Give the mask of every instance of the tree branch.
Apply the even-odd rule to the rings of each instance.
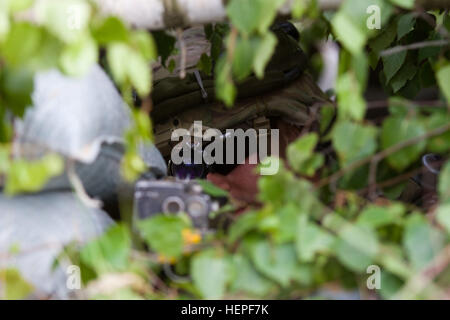
[[[415,50],[428,47],[439,47],[443,46],[450,45],[450,40],[437,40],[433,41],[428,41],[415,43],[408,45],[398,46],[382,51],[380,55],[383,56],[387,56],[395,54],[401,52],[409,50]]]
[[[417,143],[423,140],[426,140],[443,134],[450,130],[450,123],[446,125],[428,132],[425,134],[402,142],[386,149],[373,156],[370,156],[354,162],[348,166],[342,169],[330,176],[325,178],[318,182],[317,188],[321,188],[331,183],[335,182],[346,174],[364,165],[371,163],[374,158],[377,163],[392,154]]]

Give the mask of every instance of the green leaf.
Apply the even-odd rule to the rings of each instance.
[[[279,244],[288,242],[292,242],[295,238],[297,233],[297,228],[296,223],[300,208],[293,203],[289,203],[279,210],[278,209],[275,216],[277,224],[275,226],[275,230],[273,234],[273,238],[276,243]]]
[[[119,18],[110,16],[103,21],[102,20],[101,24],[93,28],[92,35],[100,45],[108,44],[114,42],[127,42],[129,39],[129,33],[122,21]]]
[[[8,5],[9,5],[8,11],[11,13],[16,13],[27,9],[33,4],[33,0],[2,0]]]
[[[14,269],[5,269],[0,271],[0,286],[3,290],[0,291],[0,297],[3,293],[3,299],[10,300],[14,300],[25,299],[34,290],[32,286],[26,281],[22,278],[18,270]]]
[[[198,179],[196,181],[202,188],[205,193],[214,197],[227,197],[229,196],[228,192],[218,187],[212,183],[206,180]]]
[[[346,0],[341,3],[340,12],[344,13],[348,18],[354,24],[363,32],[369,34],[375,32],[375,30],[370,30],[367,26],[367,21],[370,16],[367,9],[371,6],[376,6],[380,8],[381,20],[382,28],[386,22],[387,23],[393,11],[392,7],[387,1],[383,0]]]
[[[216,64],[216,68],[215,72],[216,78],[215,89],[217,98],[225,103],[226,106],[229,107],[233,106],[235,100],[237,95],[237,90],[233,82],[231,73],[232,69],[230,64],[228,64],[225,58],[221,57]]]
[[[396,39],[398,30],[397,29],[397,24],[393,22],[388,25],[387,28],[383,29],[382,32],[373,39],[370,40],[368,44],[373,51],[378,54],[383,50],[389,47],[394,41]]]
[[[155,60],[157,57],[157,51],[156,44],[152,36],[147,31],[137,30],[132,33],[130,39],[131,45],[138,50],[140,54],[144,59],[148,61]]]
[[[6,61],[13,66],[19,66],[30,61],[29,60],[39,51],[42,39],[42,30],[28,23],[23,22],[21,23],[14,23],[1,49]]]
[[[438,47],[428,46],[429,47],[420,48],[418,52],[418,61],[419,63],[425,60],[430,58],[434,58],[440,54],[442,47]],[[428,37],[427,41],[432,41],[441,40],[441,36],[440,36],[439,32],[434,32]],[[434,76],[434,72],[432,72],[433,74]]]
[[[389,83],[390,81],[402,67],[406,59],[407,53],[407,51],[404,51],[386,56],[382,58],[384,66],[384,73],[386,77],[386,82]]]
[[[330,128],[332,123],[333,122],[336,111],[335,107],[332,105],[323,105],[321,108],[320,113],[320,117],[321,121],[320,122],[320,132],[321,134],[325,134]]]
[[[217,61],[218,60],[220,55],[223,51],[223,47],[224,47],[222,35],[221,36],[218,32],[214,32],[210,40],[211,44],[210,54],[211,58],[213,61]]]
[[[4,12],[0,11],[0,42],[2,42],[6,37],[10,29],[10,23],[9,18],[6,12]]]
[[[334,33],[344,46],[349,51],[354,55],[360,54],[368,38],[376,30],[370,30],[368,27],[368,20],[370,17],[367,12],[367,9],[372,6],[376,6],[380,8],[380,22],[382,27],[386,23],[392,12],[392,8],[385,0],[347,0],[342,3],[337,14],[333,18],[331,23],[332,23]]]
[[[231,22],[241,33],[248,34],[255,32],[258,32],[264,34],[274,20],[277,14],[277,10],[284,4],[285,0],[231,0],[228,4],[226,9],[228,17],[230,18]]]
[[[81,76],[85,74],[96,61],[97,63],[98,55],[98,49],[96,44],[91,38],[87,38],[82,41],[71,44],[64,49],[60,57],[60,62],[62,70],[67,74],[73,76]]]
[[[256,229],[257,225],[261,219],[260,215],[255,212],[248,212],[239,216],[237,220],[232,224],[229,230],[228,237],[228,243],[232,244],[252,230]]]
[[[445,202],[449,202],[450,200],[450,161],[444,165],[444,166],[439,176],[439,186],[438,188],[441,201]]]
[[[347,121],[340,121],[335,126],[333,130],[333,144],[338,154],[341,164],[345,166],[369,156],[375,152],[377,148],[377,128],[370,126],[365,126]]]
[[[253,67],[253,60],[255,49],[255,39],[253,38],[250,39],[239,37],[236,41],[232,67],[233,74],[237,81],[242,81],[251,74]]]
[[[108,229],[107,232],[98,238],[90,242],[81,249],[80,256],[83,263],[95,270],[98,274],[111,272],[124,271],[128,266],[128,261],[131,249],[131,238],[129,230],[125,225],[119,224]]]
[[[340,10],[333,18],[332,22],[333,30],[336,35],[338,40],[343,44],[348,51],[355,55],[359,54],[362,50],[365,44],[367,39],[366,35],[363,30],[356,25],[343,13]]]
[[[296,237],[296,250],[299,260],[303,262],[309,262],[313,261],[314,257],[317,253],[321,253],[330,252],[335,241],[334,237],[326,231],[320,227],[315,224],[314,222],[308,221],[308,216],[305,214],[301,214],[298,218]]]
[[[383,149],[386,149],[397,145],[405,141],[419,137],[426,134],[426,130],[421,122],[415,119],[411,119],[395,116],[385,120],[383,124],[381,138],[381,142]],[[404,170],[419,158],[421,154],[425,149],[427,141],[421,140],[416,143],[400,150],[388,156],[387,160],[390,166],[399,171]]]
[[[260,192],[259,197],[260,201],[265,201],[272,204],[273,206],[282,205],[288,194],[289,188],[294,182],[294,178],[293,175],[282,167],[282,162],[280,162],[280,169],[278,174],[270,176],[264,176],[259,179],[258,184]]]
[[[383,299],[392,299],[398,291],[402,288],[404,282],[399,279],[399,278],[388,272],[381,272],[381,287],[379,291],[380,294]]]
[[[229,262],[226,257],[214,250],[209,250],[198,253],[194,256],[191,263],[191,274],[195,285],[204,299],[221,299],[225,293],[226,287],[231,278],[231,273],[232,271],[230,267]]]
[[[398,21],[397,32],[397,36],[398,40],[402,39],[403,37],[413,30],[416,22],[416,15],[413,13],[407,13],[409,14],[402,15]]]
[[[90,16],[91,14],[91,6],[84,0],[65,0],[63,1],[55,0],[39,2],[36,9],[37,15],[49,31],[64,42],[69,43],[77,41],[86,34]]]
[[[252,243],[250,247],[250,256],[257,270],[269,278],[275,281],[284,287],[288,287],[292,280],[297,280],[304,271],[298,261],[295,252],[295,247],[291,244],[273,245],[267,240],[260,240]]]
[[[177,258],[181,256],[183,252],[183,246],[184,246],[182,233],[183,229],[189,228],[189,222],[181,216],[173,216],[157,215],[157,216],[138,222],[138,228],[144,239],[149,246],[158,253],[168,258]]]
[[[390,84],[392,88],[394,93],[396,93],[405,86],[408,81],[413,79],[419,70],[415,63],[412,59],[407,59],[407,60],[396,74],[392,78],[390,82]]]
[[[267,65],[275,50],[277,42],[276,36],[273,33],[269,32],[260,39],[255,51],[253,61],[253,68],[257,77],[261,80],[264,76],[264,72]]]
[[[428,146],[427,148],[430,152],[437,153],[444,153],[450,150],[450,129],[449,131],[439,136],[431,138],[428,142]],[[427,118],[426,122],[427,130],[431,130],[435,129],[440,128],[450,123],[450,114],[446,113],[437,112],[437,113],[431,115]]]
[[[3,174],[8,172],[11,164],[10,155],[10,149],[5,145],[0,144],[0,173]]]
[[[415,0],[391,0],[389,1],[396,5],[405,9],[413,9],[415,4]]]
[[[351,61],[351,68],[355,75],[358,82],[358,86],[360,91],[362,92],[364,91],[366,87],[369,74],[369,67],[367,55],[366,53],[360,53],[360,54],[352,56]]]
[[[379,206],[371,205],[365,209],[361,213],[358,217],[357,222],[360,225],[366,225],[370,227],[375,228],[397,223],[401,221],[401,218],[405,212],[405,210],[403,206],[399,204],[395,204],[390,206],[384,207]]]
[[[450,80],[450,64],[444,67],[439,69],[436,74],[437,80],[440,87],[444,95],[449,103],[450,103],[450,84],[449,86]]]
[[[97,294],[90,298],[92,300],[144,300],[144,298],[133,290],[133,289],[129,287],[124,287],[126,288],[121,288],[117,289],[112,292],[103,293]]]
[[[290,166],[296,171],[307,176],[313,176],[315,172],[319,167],[323,165],[324,161],[323,155],[313,153],[319,139],[317,133],[312,133],[303,136],[293,143],[288,146],[287,152],[287,156]]]
[[[151,89],[151,71],[149,63],[141,54],[132,48],[125,44],[119,43],[115,43],[109,46],[108,59],[114,78],[119,84],[124,85],[128,83],[132,84],[135,88],[138,94],[143,97],[149,94]],[[124,63],[125,60],[128,63]]]
[[[425,218],[418,214],[417,214],[410,217],[406,225],[403,240],[403,245],[406,251],[409,260],[414,268],[417,270],[421,269],[431,262],[436,255],[443,248],[443,237],[436,229],[432,228]]]
[[[197,65],[197,68],[206,74],[209,75],[212,73],[212,59],[205,53],[204,52],[201,56],[199,61]]]
[[[308,8],[311,4],[311,2],[307,0],[308,1],[302,0],[294,0],[294,2],[292,6],[292,15],[294,19],[300,19],[306,12]]]
[[[448,234],[450,234],[450,203],[448,203],[443,205],[442,205],[438,208],[437,213],[437,220],[441,226],[442,225],[444,227]]]
[[[340,119],[348,119],[361,120],[364,118],[366,111],[366,102],[363,98],[361,85],[356,76],[353,72],[347,72],[339,77],[337,81],[336,87],[339,107],[338,108],[338,114]]]
[[[234,254],[232,258],[232,262],[234,271],[234,278],[231,284],[231,290],[234,291],[241,292],[242,291],[248,294],[253,295],[260,297],[264,297],[274,288],[274,283],[268,279],[259,274],[256,270],[251,264],[248,258],[247,258],[241,254]]]
[[[368,266],[372,264],[374,258],[378,251],[378,242],[375,234],[372,229],[365,226],[346,225],[339,234],[339,238],[336,247],[336,252],[337,256],[342,263],[353,271],[360,272],[364,272]]]
[[[161,56],[161,61],[164,66],[166,66],[167,59],[168,59],[175,49],[176,39],[172,36],[163,31],[158,31],[152,33],[154,40],[155,40],[157,49],[159,56]]]
[[[64,167],[64,162],[60,156],[55,154],[49,154],[38,161],[30,162],[23,160],[14,160],[11,164],[6,183],[5,190],[5,194],[12,195],[22,192],[35,192],[41,190],[50,179],[63,173]]]
[[[10,110],[15,115],[21,117],[23,116],[26,108],[32,105],[31,95],[34,88],[33,74],[30,70],[23,68],[9,68],[5,67],[0,74],[0,94],[4,100],[2,104]]]

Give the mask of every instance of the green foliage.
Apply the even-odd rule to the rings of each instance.
[[[449,86],[450,76],[450,64],[444,67],[441,67],[437,73],[437,76],[438,82],[448,102],[449,100],[450,102],[450,90]]]
[[[228,259],[221,253],[214,250],[206,250],[194,256],[191,263],[191,272],[195,286],[198,288],[202,298],[209,299],[219,299],[225,294],[226,286],[230,278],[230,267]]]
[[[0,295],[3,299],[11,300],[15,300],[24,299],[28,297],[28,295],[32,293],[33,287],[26,281],[22,278],[19,271],[14,269],[4,269],[0,271],[0,284],[3,285],[1,294]]]
[[[35,192],[40,190],[43,188],[50,178],[60,175],[64,169],[64,163],[61,157],[55,154],[48,154],[39,161],[31,162],[23,160],[10,161],[9,159],[5,159],[4,168],[0,168],[0,172],[7,173],[8,177],[6,181],[4,192],[9,195],[13,195],[22,192]]]
[[[123,225],[119,225],[112,227],[102,236],[83,247],[80,253],[80,257],[83,264],[89,267],[99,274],[111,272],[124,271],[128,267],[129,257],[131,250],[131,239],[129,231],[127,227]]]
[[[324,161],[324,157],[319,154],[314,154],[314,150],[317,144],[319,139],[316,134],[310,134],[302,137],[288,147],[287,154],[288,159],[290,164],[292,168],[302,174],[307,176],[311,176],[323,165]]]
[[[234,254],[231,259],[232,259],[233,273],[234,277],[229,289],[233,292],[242,292],[248,295],[257,297],[266,296],[273,289],[275,285],[273,282],[257,272],[248,258],[241,254]]]
[[[288,287],[291,281],[297,281],[304,284],[308,284],[310,275],[309,267],[301,264],[297,259],[294,244],[271,245],[267,240],[260,239],[249,242],[249,252],[256,269],[264,275],[278,284],[283,287]]]
[[[229,107],[233,105],[237,94],[234,81],[242,81],[253,72],[259,78],[263,78],[265,68],[271,57],[275,49],[277,42],[276,38],[269,30],[269,29],[275,18],[279,8],[284,4],[284,0],[232,0],[227,6],[227,14],[234,28],[226,41],[227,55],[220,58],[217,63],[215,71],[216,77],[216,91],[217,97],[225,103]]]
[[[219,188],[210,182],[206,180],[204,180],[198,179],[197,182],[202,188],[205,193],[210,195],[214,197],[229,197],[228,192],[220,188]]]
[[[422,216],[417,215],[413,215],[407,220],[403,243],[408,259],[414,268],[420,270],[432,261],[433,258],[442,250],[444,239],[442,234],[436,229],[431,226]]]
[[[297,254],[300,261],[305,262],[312,262],[317,254],[331,253],[336,240],[334,236],[319,226],[314,222],[309,220],[307,215],[303,214],[297,218],[296,245]]]
[[[278,8],[285,2],[282,0],[231,0],[227,7],[227,13],[233,25],[243,34],[249,34],[256,32],[262,34],[266,33],[276,15]]]
[[[350,122],[342,121],[335,125],[333,133],[333,143],[339,156],[342,165],[344,166],[372,155],[377,150],[377,132],[376,128],[369,126],[365,126]],[[352,136],[352,140],[348,138]]]
[[[450,162],[447,162],[445,166],[443,168],[439,181],[439,188],[438,188],[440,196],[443,201],[448,202],[450,199]]]
[[[384,120],[381,136],[381,143],[383,148],[387,149],[406,141],[425,135],[426,131],[423,125],[417,120],[413,119],[409,120],[402,117],[392,117]],[[406,169],[411,164],[418,159],[420,155],[424,150],[426,146],[426,141],[420,140],[411,145],[391,154],[387,159],[390,165],[394,168],[400,171]]]
[[[11,113],[16,116],[23,116],[27,107],[31,105],[31,94],[33,90],[33,77],[35,72],[56,67],[70,76],[80,76],[86,73],[92,65],[98,61],[100,47],[106,48],[110,71],[121,90],[126,101],[131,105],[131,90],[133,86],[141,97],[147,96],[150,92],[152,85],[150,62],[157,58],[156,46],[151,35],[147,32],[139,30],[131,30],[115,17],[104,17],[99,15],[88,0],[46,1],[35,3],[31,0],[10,1],[5,0],[1,2],[0,29],[0,105],[2,118],[1,133],[6,136],[9,125],[5,114]],[[49,172],[49,167],[26,166],[23,161],[10,167],[23,171],[20,176],[15,169],[1,174],[9,174],[10,187],[6,187],[9,193],[20,191],[35,191],[42,187],[49,176],[55,175],[60,172]],[[146,130],[144,135],[134,130],[130,130],[127,141],[129,143],[123,166],[124,175],[131,180],[136,178],[146,167],[138,156],[136,150],[138,141],[147,139],[151,130]],[[43,23],[38,25],[15,17],[22,11],[28,8],[34,3],[35,18]],[[149,123],[146,129],[151,128]],[[137,122],[139,117],[134,117]]]
[[[177,216],[168,216],[161,215],[139,222],[138,227],[145,241],[153,250],[167,258],[179,258],[183,252],[184,242],[182,233],[184,229],[189,228],[189,223],[185,218]]]

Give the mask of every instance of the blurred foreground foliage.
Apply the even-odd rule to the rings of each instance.
[[[320,107],[322,134],[308,133],[288,147],[286,164],[281,161],[278,175],[261,177],[259,182],[261,206],[236,217],[229,228],[201,237],[184,216],[160,216],[137,225],[143,242],[151,251],[139,249],[128,225],[120,224],[112,228],[103,236],[80,249],[75,245],[67,248],[67,252],[81,268],[84,286],[82,297],[93,298],[298,298],[312,297],[320,287],[332,284],[344,289],[359,288],[362,297],[370,293],[367,287],[368,267],[375,265],[381,268],[381,288],[374,293],[383,298],[449,298],[450,280],[450,161],[444,165],[439,178],[439,203],[426,212],[418,206],[396,201],[407,180],[393,178],[417,172],[422,154],[433,152],[448,160],[450,148],[450,53],[449,49],[450,15],[444,10],[425,12],[410,0],[345,0],[337,12],[321,12],[315,1],[295,0],[292,14],[301,33],[301,44],[315,63],[314,47],[317,41],[334,38],[342,46],[336,91],[337,103]],[[12,137],[11,116],[22,116],[31,99],[33,73],[54,66],[75,77],[99,59],[99,48],[105,49],[108,68],[127,102],[132,105],[132,87],[143,98],[149,94],[152,81],[149,63],[160,57],[166,67],[173,68],[174,37],[165,32],[149,33],[130,29],[117,18],[99,16],[95,7],[85,0],[54,1],[38,10],[42,24],[32,24],[16,17],[34,1],[18,0],[0,0],[0,139],[4,144],[0,149],[0,173],[5,176],[9,193],[37,190],[49,177],[60,173],[62,164],[53,156],[38,164],[10,160],[9,151]],[[236,84],[254,72],[260,78],[276,46],[276,39],[270,29],[283,0],[230,0],[227,6],[230,28],[220,24],[204,27],[212,46],[211,51],[200,59],[199,68],[216,76],[217,96],[231,107],[236,97]],[[379,124],[366,119],[367,110],[374,107],[364,96],[371,73],[375,75],[390,98],[387,104],[390,114]],[[127,136],[129,150],[124,165],[126,175],[132,179],[142,169],[134,147],[137,140],[148,136],[151,127],[144,112],[137,111],[136,126]],[[13,270],[0,272],[0,277],[9,279],[5,297],[24,297],[30,289]],[[440,88],[441,98],[437,103],[419,103],[411,101],[422,88]],[[70,5],[78,5],[83,13],[71,32],[67,32],[67,19],[63,18]],[[380,9],[380,30],[368,28],[368,8],[375,5]],[[338,162],[331,166],[317,146],[329,144],[335,152]],[[332,121],[333,108],[337,108],[337,118],[331,129],[327,130]],[[376,197],[382,191],[384,198]]]

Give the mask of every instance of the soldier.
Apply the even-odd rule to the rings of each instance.
[[[215,99],[214,77],[205,74],[197,70],[197,64],[202,54],[210,52],[210,47],[202,27],[192,28],[185,31],[181,42],[185,44],[186,60],[186,76],[183,80],[178,76],[181,71],[182,54],[172,57],[177,63],[177,68],[171,73],[159,65],[154,68],[155,83],[152,96],[153,106],[151,116],[154,123],[155,141],[157,147],[168,162],[170,175],[183,174],[178,178],[185,178],[184,172],[190,164],[184,162],[184,169],[177,166],[175,170],[170,164],[171,153],[177,142],[172,141],[172,133],[179,128],[190,129],[196,121],[201,121],[204,130],[215,128],[224,133],[228,129],[279,129],[279,155],[284,159],[286,146],[300,136],[303,131],[316,130],[319,118],[316,108],[327,103],[328,99],[305,70],[307,65],[307,59],[299,45],[299,33],[291,23],[280,23],[271,28],[278,38],[278,44],[274,54],[265,71],[265,79],[259,80],[253,75],[238,85],[238,100],[231,109]],[[255,164],[247,164],[237,166],[223,165],[207,166],[197,165],[193,178],[206,178],[222,188],[229,190],[234,197],[247,203],[254,203],[257,190],[257,177],[254,173]]]

